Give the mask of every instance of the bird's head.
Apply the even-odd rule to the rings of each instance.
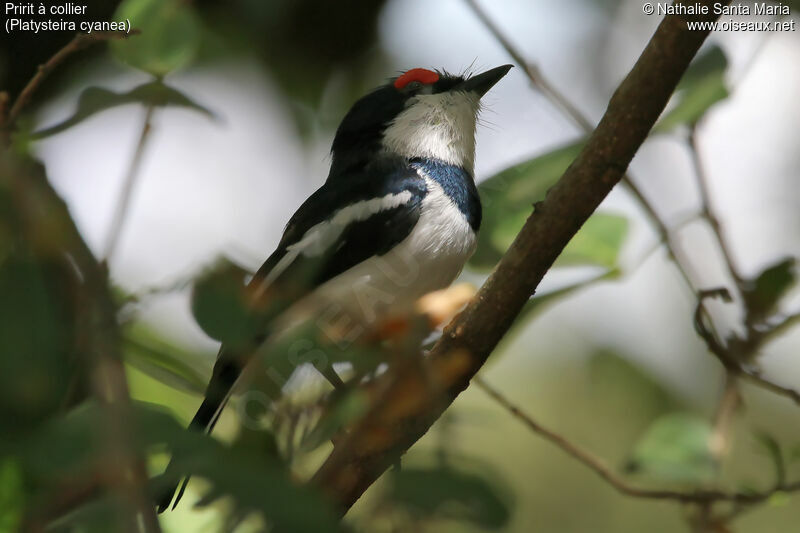
[[[428,158],[459,166],[472,173],[475,147],[475,128],[481,97],[510,70],[511,65],[504,65],[473,76],[454,75],[418,68],[412,69],[395,78],[357,101],[344,118],[337,131],[332,148],[333,159],[330,176],[340,175],[364,166],[375,158],[385,155],[406,158]]]

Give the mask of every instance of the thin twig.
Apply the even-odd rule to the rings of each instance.
[[[763,343],[784,333],[793,327],[800,324],[800,311],[785,318],[779,323],[771,328],[763,334]]]
[[[713,431],[709,441],[709,448],[714,459],[717,465],[721,464],[722,460],[726,457],[730,448],[730,439],[734,416],[741,404],[741,397],[739,389],[737,377],[734,373],[726,371],[723,390],[719,400],[713,423]]]
[[[691,126],[688,137],[691,159],[698,185],[701,202],[701,213],[708,222],[718,241],[723,255],[724,261],[729,272],[737,287],[741,291],[744,281],[737,269],[729,246],[723,233],[719,219],[710,202],[710,194],[707,174],[701,160],[696,132],[696,126]]]
[[[84,33],[79,33],[66,45],[57,52],[45,63],[39,66],[37,72],[22,90],[16,99],[9,112],[6,122],[0,123],[0,127],[10,128],[14,125],[23,109],[30,101],[34,93],[52,71],[66,60],[71,55],[96,43],[116,39],[125,39],[132,35],[136,35],[140,33],[138,29],[132,29],[129,33],[114,31],[99,31],[88,34]]]
[[[725,347],[715,334],[713,330],[713,325],[709,328],[703,318],[709,316],[704,304],[705,298],[717,296],[730,297],[726,289],[717,289],[708,291],[701,291],[694,315],[694,322],[696,331],[705,343],[708,349],[720,362],[728,373],[741,377],[759,387],[788,398],[800,406],[800,392],[791,388],[779,385],[761,375],[757,372],[743,367],[739,358],[734,357],[730,350]],[[745,360],[749,354],[754,353],[770,337],[773,330],[751,340],[745,343],[746,351],[743,355]],[[800,319],[800,314],[789,317],[775,327],[784,330]]]
[[[137,144],[128,169],[109,230],[104,249],[103,257],[106,264],[110,262],[118,244],[120,236],[126,220],[132,196],[137,180],[148,138],[150,133],[155,107],[151,105],[146,108],[143,124]]]
[[[533,64],[527,61],[493,21],[489,18],[486,12],[479,6],[475,0],[463,0],[493,35],[514,61],[525,73],[533,85],[542,92],[542,94],[558,107],[565,114],[569,117],[585,132],[589,132],[593,129],[593,125],[576,107],[542,76],[540,70]]]
[[[702,504],[716,502],[731,502],[749,505],[755,504],[766,500],[777,492],[787,492],[800,491],[800,481],[782,484],[769,490],[760,492],[729,492],[718,490],[683,491],[641,488],[631,484],[608,467],[603,460],[577,446],[561,435],[542,426],[480,377],[476,377],[471,381],[532,431],[559,447],[563,451],[592,470],[620,493],[637,498],[670,500],[685,503],[695,503]]]
[[[790,399],[799,406],[800,404],[800,392],[792,388],[783,386],[761,376],[759,373],[744,369],[740,369],[740,376],[759,387]]]
[[[542,75],[541,70],[534,64],[526,60],[522,54],[511,42],[475,0],[464,0],[474,13],[506,51],[513,60],[524,72],[533,86],[539,90],[543,95],[587,134],[591,132],[594,128],[591,122],[578,110],[576,106]],[[622,183],[633,196],[643,210],[645,215],[656,229],[669,254],[690,291],[696,292],[695,286],[689,273],[688,261],[683,256],[669,229],[662,221],[653,205],[633,181],[630,175],[626,173],[622,179]]]

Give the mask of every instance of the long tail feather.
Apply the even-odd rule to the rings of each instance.
[[[239,367],[234,363],[224,361],[220,359],[220,364],[216,365],[204,399],[202,403],[189,425],[189,430],[210,433],[216,424],[222,411],[227,403],[231,391],[240,373]],[[176,470],[173,458],[168,465],[164,473],[165,479],[175,479],[156,499],[157,512],[162,513],[167,510],[174,499],[173,510],[182,497],[190,476],[184,476]]]

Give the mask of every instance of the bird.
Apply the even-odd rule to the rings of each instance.
[[[270,322],[247,346],[221,346],[203,401],[189,425],[190,430],[211,432],[236,383],[252,359],[257,347],[297,322],[313,316],[345,330],[344,338],[354,337],[388,317],[407,314],[421,296],[451,285],[475,250],[482,211],[474,176],[475,136],[482,97],[509,72],[513,65],[502,65],[478,74],[452,74],[440,69],[412,68],[393,78],[356,101],[339,124],[332,143],[330,171],[323,185],[302,203],[287,224],[275,250],[247,283],[247,296]],[[158,513],[167,510],[174,498],[176,507],[186,485],[186,477],[176,499],[178,482],[170,482],[156,502]],[[337,375],[325,374],[336,385]]]

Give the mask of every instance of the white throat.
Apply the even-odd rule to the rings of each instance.
[[[469,92],[446,92],[432,95],[420,94],[409,100],[405,110],[400,113],[385,130],[383,138],[383,146],[386,151],[408,158],[431,158],[462,167],[472,174],[474,168],[476,118],[480,106],[479,95]]]

